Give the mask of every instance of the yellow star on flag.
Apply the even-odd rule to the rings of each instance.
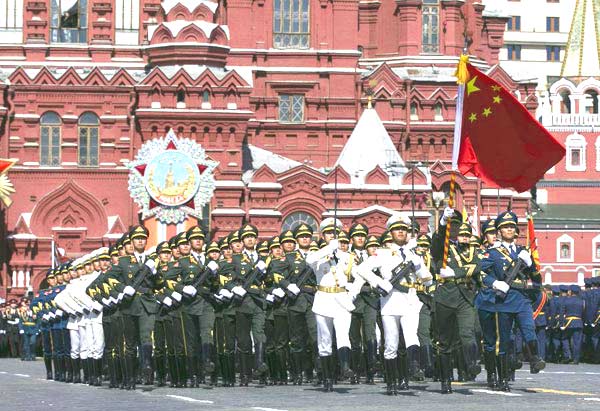
[[[494,92],[499,92],[501,90],[501,86],[497,85],[492,85],[491,87]]]
[[[474,76],[467,84],[467,95],[468,97],[471,93],[476,92],[480,90],[475,84],[477,77],[478,76]]]
[[[490,107],[486,107],[488,108],[484,108],[482,115],[487,118],[492,112],[492,111]]]
[[[500,96],[494,96],[493,98],[493,102],[497,104],[500,104],[502,100]]]
[[[477,116],[476,113],[471,113],[469,117],[470,122],[472,123],[477,120]]]

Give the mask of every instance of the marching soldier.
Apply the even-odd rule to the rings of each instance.
[[[580,360],[581,348],[583,332],[583,322],[582,320],[585,307],[585,304],[580,295],[581,290],[579,285],[574,284],[570,286],[570,293],[563,301],[561,320],[561,330],[563,334],[562,346],[564,355],[564,363],[572,362],[577,365]]]
[[[35,352],[38,329],[36,316],[31,309],[26,298],[24,299],[18,311],[18,315],[20,320],[18,325],[21,338],[22,360],[29,361],[35,361]]]
[[[417,279],[421,283],[429,285],[432,279],[431,275],[424,265],[422,258],[418,256],[408,247],[408,233],[411,222],[409,218],[401,214],[391,215],[385,226],[392,238],[393,243],[386,249],[378,249],[376,253],[359,266],[358,272],[364,278],[377,269],[383,278],[377,285],[384,291],[380,301],[382,320],[385,339],[385,348],[384,357],[386,373],[387,395],[396,395],[399,390],[408,390],[409,366],[409,359],[412,368],[418,366],[419,350],[418,329],[419,313],[422,305],[416,293]]]
[[[484,350],[492,353],[496,348],[496,338],[499,337],[498,359],[500,374],[499,388],[503,391],[511,391],[508,382],[509,377],[508,354],[513,323],[517,322],[527,346],[530,360],[530,373],[537,373],[545,367],[545,363],[538,355],[538,348],[531,302],[526,292],[528,278],[532,280],[535,287],[541,285],[541,277],[533,261],[530,253],[523,247],[515,244],[517,221],[516,215],[510,210],[499,215],[495,221],[495,225],[499,235],[500,243],[495,247],[489,248],[482,258],[482,287],[477,297],[476,304],[484,337]],[[516,276],[512,279],[507,276],[512,269],[516,271]]]
[[[42,338],[42,345],[43,355],[46,372],[46,379],[49,380],[53,379],[52,360],[52,344],[51,329],[46,306],[49,300],[49,296],[53,293],[52,288],[55,286],[56,282],[53,269],[49,268],[46,273],[46,282],[49,288],[40,290],[36,298],[32,302],[32,310],[37,316],[39,321]]]
[[[439,339],[442,394],[452,393],[451,383],[453,370],[452,363],[452,353],[457,351],[464,361],[466,372],[473,378],[481,372],[481,367],[477,364],[478,350],[474,329],[475,321],[475,312],[473,305],[476,287],[478,283],[481,264],[478,247],[474,247],[469,244],[472,233],[472,227],[467,223],[462,223],[461,214],[448,207],[441,219],[439,229],[434,235],[432,241],[432,254],[440,266],[439,279],[434,298],[437,333]],[[450,242],[446,267],[443,267],[444,245],[447,224],[450,224]],[[486,364],[493,359],[486,357]]]

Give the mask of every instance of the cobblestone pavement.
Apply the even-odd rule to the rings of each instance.
[[[397,410],[401,407],[410,410],[540,410],[600,410],[600,365],[548,365],[545,371],[537,375],[530,375],[525,368],[518,371],[510,393],[495,392],[486,389],[483,372],[476,382],[462,384],[454,383],[455,395],[442,395],[438,393],[439,383],[412,383],[411,390],[396,397],[389,397],[384,394],[384,385],[380,382],[374,386],[338,384],[334,393],[323,393],[311,386],[297,386],[230,388],[211,388],[179,389],[140,387],[135,391],[108,389],[106,382],[101,388],[47,381],[42,361],[28,362],[3,358],[0,362],[0,410],[14,411],[45,410],[68,411],[73,410],[82,411],[109,410],[113,411],[236,410],[279,411],[314,410],[339,411],[370,410]]]

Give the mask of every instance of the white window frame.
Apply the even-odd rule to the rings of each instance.
[[[140,7],[140,0],[115,0],[115,44],[124,45],[135,45],[139,44]]]
[[[23,43],[23,26],[24,14],[23,6],[24,0],[0,0],[0,43],[7,44]]]
[[[597,235],[597,236],[592,239],[592,261],[595,262],[600,262],[600,258],[597,258],[596,255],[596,249],[600,244],[600,234]]]
[[[574,251],[575,253],[574,244],[574,239],[566,234],[564,234],[557,238],[556,243],[556,262],[574,262]],[[561,258],[561,244],[569,242],[570,248],[570,258]]]
[[[283,93],[279,95],[278,112],[278,119],[280,123],[293,124],[303,124],[305,121],[305,96],[302,94],[293,94]]]
[[[587,162],[586,150],[587,142],[584,136],[577,133],[575,133],[568,136],[565,144],[567,153],[566,154],[566,171],[585,171]],[[581,152],[581,164],[577,166],[571,163],[571,150],[580,148]]]

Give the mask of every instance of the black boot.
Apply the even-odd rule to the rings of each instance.
[[[385,375],[386,385],[386,394],[391,396],[392,395],[397,395],[398,391],[397,380],[397,359],[385,359],[384,362]]]
[[[452,358],[451,354],[440,354],[441,378],[441,394],[449,394],[453,393],[452,386],[451,386],[453,370],[452,363]]]
[[[51,360],[53,361],[53,365],[54,375],[53,380],[58,381],[60,380],[60,360],[57,358],[55,357]]]
[[[231,353],[226,355],[227,359],[227,365],[229,377],[229,387],[234,387],[236,383],[236,375],[235,358],[235,354]]]
[[[197,384],[197,377],[196,379],[197,371],[197,361],[195,356],[187,356],[186,368],[187,372],[187,379],[185,387],[194,388]]]
[[[431,345],[425,345],[420,347],[421,358],[422,360],[421,364],[424,371],[424,378],[433,378],[434,374],[434,358],[433,349]]]
[[[72,367],[73,383],[76,384],[82,383],[81,382],[80,364],[80,360],[81,359],[77,358],[76,359],[72,359]]]
[[[152,359],[152,343],[146,343],[141,346],[141,355],[142,377],[144,385],[153,385],[153,378],[154,372],[153,374]]]
[[[69,357],[65,357],[64,361],[65,369],[65,382],[70,383],[74,382],[73,381],[72,364],[72,359],[68,356]]]
[[[117,370],[115,357],[110,353],[109,353],[107,358],[107,362],[109,379],[109,388],[113,389],[118,387],[117,376]]]
[[[176,356],[172,355],[168,355],[167,359],[168,365],[168,369],[170,385],[171,388],[177,388],[178,386],[179,379],[179,375]]]
[[[494,351],[484,351],[484,359],[485,367],[487,375],[487,386],[493,390],[497,390],[499,386],[498,385],[498,381],[496,369],[496,356]]]
[[[268,370],[268,367],[264,360],[265,350],[264,343],[258,341],[255,345],[255,371],[257,375],[258,379],[264,378]]]
[[[294,377],[293,382],[294,385],[302,385],[303,381],[302,375],[303,373],[303,368],[304,352],[296,352],[292,354],[292,359],[291,363]]]
[[[125,374],[125,390],[135,390],[136,388],[137,377],[136,374],[136,368],[135,364],[137,360],[136,358],[126,354],[125,361],[125,365],[126,369]]]
[[[46,370],[46,378],[47,380],[51,380],[53,379],[52,366],[52,357],[50,356],[44,356],[44,362]]]
[[[178,381],[177,388],[188,388],[187,381],[188,372],[187,365],[188,363],[186,355],[178,355],[177,358],[177,367],[178,375],[177,379]]]
[[[276,364],[276,368],[278,371],[278,375],[279,385],[288,385],[288,376],[287,353],[285,347],[284,349],[278,349],[275,353]],[[302,371],[300,370],[296,381],[297,381],[298,385],[302,385]]]
[[[340,367],[340,377],[344,380],[348,379],[353,376],[353,372],[350,368],[350,347],[343,347],[337,350]]]
[[[475,380],[475,377],[481,373],[481,366],[477,362],[477,346],[475,342],[471,342],[473,343],[467,345],[463,344],[462,347],[465,364],[465,368],[468,375],[467,381]]]
[[[409,378],[413,381],[424,381],[424,374],[421,368],[419,360],[420,356],[420,349],[418,345],[413,345],[407,348],[407,352],[409,371]]]
[[[89,384],[89,377],[90,379],[89,372],[89,362],[87,358],[85,359],[81,359],[81,365],[83,369],[83,378],[82,383],[85,384]]]
[[[402,355],[399,351],[397,358],[397,369],[398,389],[402,391],[409,390],[408,375],[408,360],[406,351]]]
[[[244,353],[240,353],[239,357],[240,365],[240,371],[239,386],[242,387],[247,387],[249,383],[249,370],[248,355]]]
[[[208,343],[204,343],[202,346],[202,357],[204,368],[205,374],[212,374],[215,369],[215,363],[213,362],[213,358],[214,348],[213,344]]]
[[[530,374],[536,374],[545,368],[545,364],[544,360],[539,357],[538,350],[538,344],[537,340],[533,340],[529,342],[528,341],[527,345],[530,367]]]
[[[360,349],[360,345],[358,348],[354,347],[351,350],[351,358],[350,365],[353,372],[350,378],[350,384],[360,384],[360,377],[362,366],[362,356],[363,358],[361,347]]]
[[[377,352],[376,347],[376,341],[367,341],[365,360],[366,366],[366,383],[371,385],[374,384],[374,377],[376,370],[376,363],[377,361],[376,356]]]
[[[166,384],[166,375],[165,358],[166,357],[158,355],[160,356],[155,356],[156,366],[156,378],[157,386],[160,387],[164,387]]]
[[[333,372],[334,368],[333,355],[327,356],[321,356],[320,358],[322,370],[324,391],[327,392],[333,392]]]
[[[510,370],[509,360],[507,354],[501,354],[497,356],[499,373],[500,377],[499,386],[499,390],[502,391],[509,392],[510,388],[509,384]]]
[[[102,386],[102,382],[104,381],[103,376],[103,359],[101,358],[94,360],[96,361],[97,371],[97,382],[96,386]]]

